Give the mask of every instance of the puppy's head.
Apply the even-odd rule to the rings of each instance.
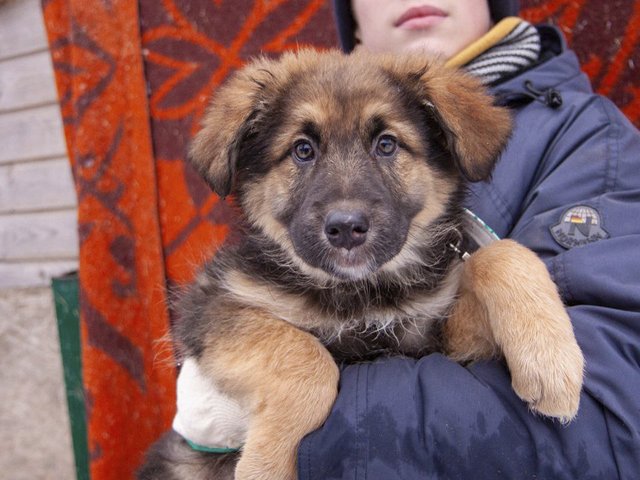
[[[410,262],[416,246],[430,240],[428,227],[444,214],[458,194],[464,181],[487,180],[510,132],[509,113],[494,106],[477,81],[451,69],[425,63],[424,58],[379,56],[358,52],[347,57],[337,52],[320,53],[309,50],[285,55],[278,61],[259,59],[243,69],[216,93],[200,132],[195,136],[191,152],[191,161],[219,196],[235,193],[248,221],[290,252],[292,258],[304,271],[346,279],[361,279],[382,269]]]

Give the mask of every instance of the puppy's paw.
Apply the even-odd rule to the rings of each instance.
[[[521,399],[528,403],[532,410],[545,416],[556,418],[562,423],[567,423],[577,416],[583,380],[584,359],[581,351],[575,340],[571,339],[565,343],[552,342],[537,349],[530,349],[507,359],[512,377],[512,385],[515,391]]]
[[[584,359],[575,337],[570,318],[563,304],[556,286],[543,262],[530,250],[511,240],[499,240],[473,254],[463,274],[466,287],[473,292],[485,309],[491,337],[502,351],[511,371],[513,388],[520,397],[529,404],[533,411],[567,423],[575,417],[578,411],[583,378]]]

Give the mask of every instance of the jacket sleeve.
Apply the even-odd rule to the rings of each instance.
[[[582,396],[579,418],[567,426],[534,416],[512,391],[508,371],[500,362],[484,362],[465,368],[436,353],[416,361],[402,358],[388,359],[370,364],[352,365],[342,371],[341,390],[331,415],[323,427],[306,438],[299,450],[299,480],[341,479],[378,480],[536,478],[570,479],[583,478],[616,478],[616,468],[607,438],[607,425],[597,401],[587,395]]]
[[[501,163],[512,173],[497,170],[492,183],[475,189],[477,213],[504,236],[512,237],[537,252],[547,264],[565,302],[586,361],[586,375],[578,417],[567,426],[533,415],[513,391],[507,369],[500,361],[481,362],[466,368],[435,354],[418,360],[390,359],[343,369],[341,391],[327,424],[306,438],[299,451],[300,479],[335,479],[516,478],[636,478],[640,468],[640,137],[638,132],[608,100],[594,96],[569,104],[557,132],[550,136],[542,152],[533,152],[541,161],[532,168],[526,149],[517,151],[535,126],[524,129],[521,122]],[[595,211],[604,234],[594,241],[566,248],[550,232],[573,207],[588,207]]]

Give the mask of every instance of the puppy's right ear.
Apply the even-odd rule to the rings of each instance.
[[[216,194],[223,198],[230,194],[234,189],[236,168],[239,151],[244,138],[252,131],[254,121],[266,105],[265,99],[266,91],[275,81],[275,75],[271,73],[273,62],[263,58],[255,61],[234,74],[232,78],[215,92],[211,103],[202,121],[202,128],[194,137],[190,146],[189,157],[192,164]]]

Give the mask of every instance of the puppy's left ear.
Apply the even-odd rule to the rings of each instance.
[[[224,198],[234,190],[236,169],[239,151],[243,141],[252,130],[254,120],[264,106],[265,91],[274,81],[274,76],[271,72],[274,62],[263,58],[256,60],[236,73],[228,82],[217,90],[202,122],[201,130],[195,135],[190,146],[189,159],[215,193]]]
[[[511,116],[508,109],[493,105],[493,98],[486,93],[484,88],[478,80],[457,70],[442,66],[433,66],[423,70],[421,81],[426,96],[425,105],[442,129],[446,143],[445,148],[450,151],[460,171],[466,179],[473,182],[488,179],[499,156],[506,145],[511,132]]]

